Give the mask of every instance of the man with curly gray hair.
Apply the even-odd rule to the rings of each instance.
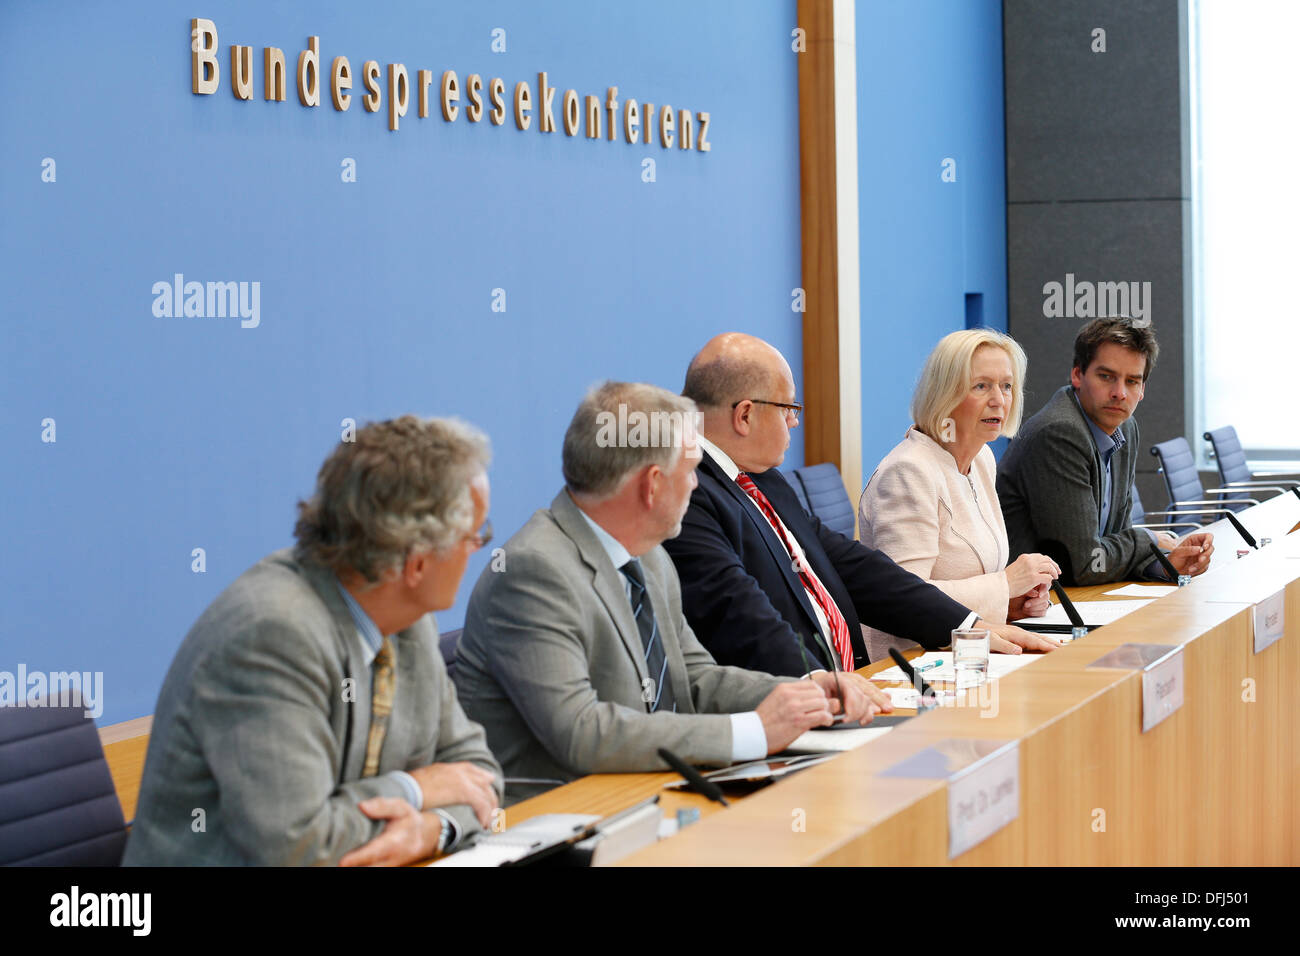
[[[124,861],[129,864],[401,864],[452,849],[468,833],[488,824],[504,787],[481,727],[466,718],[441,658],[431,612],[451,606],[470,554],[490,538],[487,439],[458,420],[405,417],[366,426],[339,444],[320,470],[314,495],[298,506],[297,547],[272,553],[232,583],[197,621],[177,653],[158,699],[135,822]]]

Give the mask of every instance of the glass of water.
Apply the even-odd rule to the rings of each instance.
[[[971,628],[951,630],[951,639],[957,691],[980,686],[987,681],[989,660],[990,632],[987,628]]]

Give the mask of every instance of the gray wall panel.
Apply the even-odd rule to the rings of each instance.
[[[1008,212],[1009,328],[1027,352],[1026,412],[1033,413],[1068,379],[1074,336],[1089,316],[1047,316],[1044,286],[1052,281],[1066,287],[1068,274],[1073,274],[1077,305],[1085,283],[1117,282],[1137,283],[1143,306],[1156,332],[1161,354],[1136,415],[1144,447],[1184,433],[1183,257],[1182,253],[1183,201],[1149,202],[1037,204],[1011,205]],[[1139,472],[1154,472],[1154,461],[1143,448]],[[1093,316],[1109,311],[1094,299]],[[1149,500],[1161,501],[1162,493]],[[1149,298],[1143,287],[1149,282]]]
[[[1068,377],[1073,340],[1086,315],[1045,316],[1045,283],[1076,284],[1109,282],[1150,283],[1150,298],[1142,301],[1159,339],[1161,356],[1137,413],[1144,447],[1139,458],[1138,488],[1149,507],[1162,507],[1168,499],[1148,450],[1152,444],[1187,432],[1189,330],[1191,321],[1186,145],[1186,0],[1003,0],[1007,150],[1009,332],[1023,344],[1030,358],[1025,411],[1035,412]],[[1092,30],[1106,29],[1106,53],[1092,52]],[[1093,301],[1093,315],[1111,314],[1119,303]]]
[[[1004,19],[1007,122],[1007,189],[1009,202],[1108,199],[1185,198],[1181,159],[1180,60],[1179,0],[1004,0]],[[1106,31],[1106,53],[1092,52],[1092,31],[1099,27]]]

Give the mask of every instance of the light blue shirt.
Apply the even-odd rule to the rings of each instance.
[[[353,621],[364,648],[366,668],[370,668],[383,644],[384,637],[375,623],[345,587],[335,579],[338,589]],[[419,784],[408,772],[395,770],[384,775],[394,779],[402,785],[408,801],[418,810],[423,810],[423,793]],[[448,851],[454,848],[460,839],[459,829],[453,817],[436,807],[433,812],[438,815],[449,835],[443,843],[444,849]]]
[[[766,756],[768,750],[766,734],[761,719],[756,711],[730,714],[732,725],[732,762],[737,763],[759,759]],[[619,569],[633,558],[625,547],[583,511],[579,509],[615,568]],[[620,572],[625,593],[631,601],[631,582]]]
[[[1126,440],[1121,429],[1117,428],[1113,434],[1106,434],[1083,410],[1076,393],[1072,392],[1088,426],[1103,463],[1101,503],[1099,518],[1099,535],[1104,536],[1112,505],[1112,474],[1111,461],[1115,452],[1124,446]]]

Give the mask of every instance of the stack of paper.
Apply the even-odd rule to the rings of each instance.
[[[1109,601],[1075,602],[1074,606],[1085,623],[1090,626],[1100,626],[1109,624],[1151,603],[1153,600],[1130,600],[1126,601]],[[1038,624],[1070,625],[1071,623],[1062,605],[1052,604],[1045,616],[1023,619],[1027,622]]]

